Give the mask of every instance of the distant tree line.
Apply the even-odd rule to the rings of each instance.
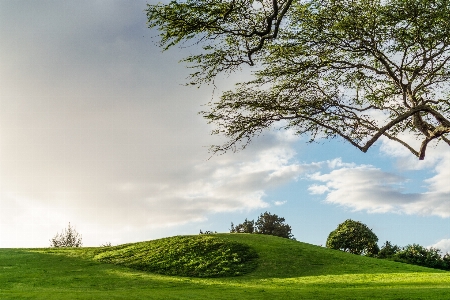
[[[450,253],[443,255],[441,250],[433,247],[427,248],[417,244],[410,244],[404,247],[400,247],[396,245],[392,245],[390,241],[386,241],[377,256],[378,258],[385,259],[417,265],[432,268],[446,270],[450,270]]]
[[[384,259],[438,269],[446,270],[450,270],[450,253],[443,255],[440,249],[431,247],[427,248],[417,244],[408,245],[403,247],[395,245],[388,241],[380,249],[377,244],[378,238],[368,226],[360,222],[349,219],[342,223],[333,231],[329,234],[326,245],[329,248],[343,251],[359,255],[363,255],[377,258]]]

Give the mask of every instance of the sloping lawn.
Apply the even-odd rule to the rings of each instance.
[[[246,245],[258,253],[256,270],[241,276],[206,278],[169,276],[141,271],[123,266],[117,261],[102,262],[100,258],[107,253],[112,254],[115,250],[124,249],[132,244],[106,248],[53,249],[0,249],[0,299],[447,299],[450,292],[450,272],[431,269],[399,263],[357,256],[303,243],[275,237],[260,235],[234,234],[218,234],[211,237]],[[146,251],[153,246],[143,247],[143,243],[139,243],[141,248]]]

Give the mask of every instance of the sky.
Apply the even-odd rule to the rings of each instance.
[[[223,138],[209,134],[213,128],[198,114],[208,102],[217,98],[221,91],[232,89],[235,82],[251,78],[248,71],[217,80],[216,86],[189,87],[184,85],[190,70],[179,60],[196,50],[192,48],[174,49],[164,52],[156,45],[158,32],[147,28],[145,15],[146,1],[28,1],[0,1],[0,168],[0,248],[50,246],[49,240],[70,224],[82,235],[84,246],[114,245],[206,231],[229,232],[230,223],[242,223],[246,218],[255,220],[266,211],[284,218],[298,241],[325,246],[327,235],[346,219],[361,221],[375,232],[381,246],[386,240],[401,246],[416,243],[450,252],[450,148],[443,145],[428,149],[425,161],[419,161],[407,151],[386,140],[381,140],[365,154],[341,140],[323,141],[312,144],[288,131],[269,130],[242,152],[213,156],[207,151],[210,145],[224,142]]]

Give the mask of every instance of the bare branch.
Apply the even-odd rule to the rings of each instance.
[[[395,141],[399,143],[405,147],[413,154],[418,157],[419,157],[419,152],[418,152],[408,144],[402,140],[389,134],[385,132],[383,135],[387,137],[389,139]]]

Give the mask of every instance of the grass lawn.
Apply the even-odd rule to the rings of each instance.
[[[47,249],[0,249],[0,299],[245,299],[450,299],[450,272],[358,256],[303,243],[270,236],[239,234],[221,234],[214,236],[248,245],[259,253],[258,266],[254,271],[242,276],[217,278],[200,278],[168,276],[131,269],[123,266],[98,261],[93,258],[107,248]]]

